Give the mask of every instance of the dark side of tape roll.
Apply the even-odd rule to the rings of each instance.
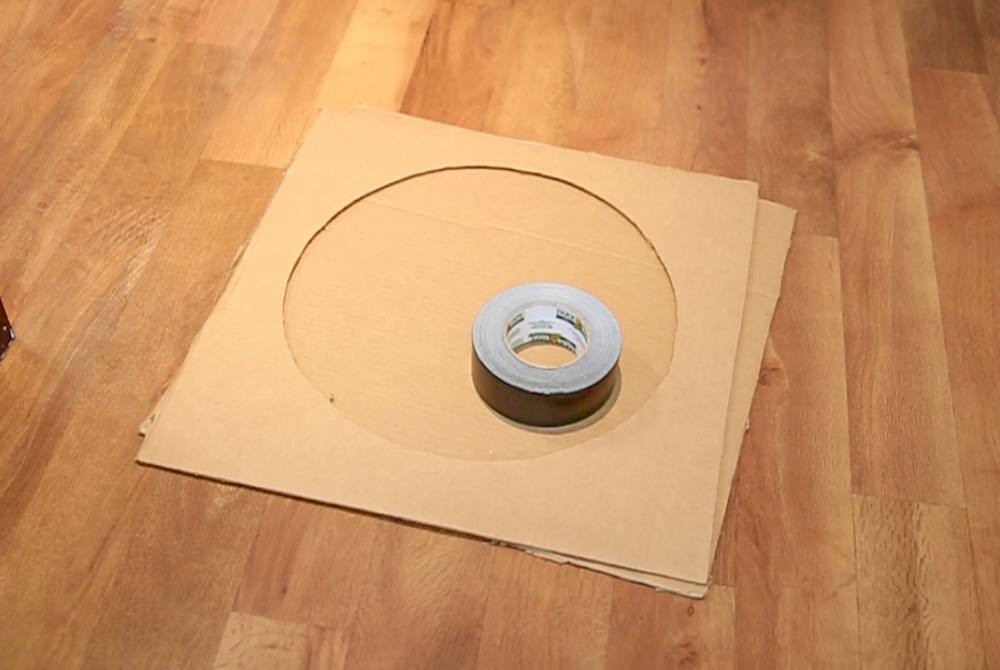
[[[571,393],[557,394],[542,394],[529,392],[506,383],[489,371],[473,350],[472,359],[472,377],[474,386],[482,399],[499,414],[520,423],[542,427],[564,426],[584,419],[598,411],[608,400],[613,393],[618,375],[617,365],[602,379],[591,386]]]

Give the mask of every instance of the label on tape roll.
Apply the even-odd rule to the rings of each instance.
[[[596,297],[570,286],[553,283],[533,283],[513,287],[492,298],[479,312],[473,324],[473,383],[482,399],[498,412],[516,421],[541,426],[563,425],[583,419],[599,409],[607,400],[613,391],[622,345],[620,327],[612,312]],[[563,367],[545,367],[530,363],[516,355],[521,349],[538,343],[552,343],[575,353],[576,359]]]

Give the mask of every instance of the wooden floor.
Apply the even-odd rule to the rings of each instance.
[[[340,667],[357,668],[1000,667],[1000,3],[992,0],[135,0],[2,0],[0,12],[0,289],[20,338],[0,369],[0,665],[11,668]],[[357,102],[507,135],[759,181],[764,196],[800,209],[797,229],[708,599],[690,601],[481,542],[135,465],[138,426],[164,388],[213,305],[318,106],[345,107]]]

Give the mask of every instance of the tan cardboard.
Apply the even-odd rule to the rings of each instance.
[[[321,113],[242,259],[227,290],[190,351],[168,394],[162,400],[139,456],[142,462],[445,527],[516,544],[696,583],[708,581],[732,381],[744,306],[757,200],[756,185],[484,135],[383,112]],[[492,205],[468,199],[441,244],[480,255],[483,268],[545,247],[561,261],[552,267],[591,269],[578,279],[612,293],[604,302],[633,323],[625,337],[635,343],[618,398],[606,415],[577,431],[554,434],[516,430],[520,440],[560,445],[536,456],[506,451],[498,457],[451,447],[402,445],[388,436],[421,432],[422,427],[386,406],[360,424],[340,410],[334,373],[331,396],[322,385],[324,366],[307,362],[322,355],[293,344],[310,317],[294,304],[324,305],[317,291],[348,292],[384,306],[391,297],[365,284],[319,285],[321,262],[308,282],[293,271],[301,255],[304,270],[314,249],[302,252],[329,219],[356,201],[391,184],[474,165],[539,176],[538,188],[551,190],[553,179],[589,196],[566,203],[602,200],[637,226],[656,252],[644,257],[631,224],[582,225],[572,243],[550,230],[534,239],[514,217],[467,226],[465,213]],[[383,382],[413,385],[414,407],[443,398],[433,391],[435,365],[451,365],[444,356],[427,368],[428,351],[408,346],[405,333],[394,332],[390,360],[403,361],[408,351],[415,370],[398,369]],[[501,275],[487,274],[446,282],[453,307],[422,318],[470,321]],[[674,349],[643,366],[642,353],[657,350],[622,285],[640,293],[647,277],[661,288],[649,294],[658,310],[673,300],[677,315],[650,323]],[[403,304],[430,290],[422,281],[443,270],[441,264],[410,264],[409,290],[395,296]],[[358,202],[372,214],[357,221],[379,221],[403,235],[408,227],[385,212],[400,204],[376,198]],[[426,235],[435,236],[450,216],[407,210],[407,218]],[[356,357],[344,356],[330,370],[345,381],[378,373],[369,367],[349,367]],[[378,335],[387,322],[377,311],[356,325]],[[456,243],[468,232],[490,235],[486,246]],[[653,377],[664,374],[648,391],[638,392],[632,380]],[[668,287],[650,274],[660,260],[669,273]],[[390,265],[358,267],[357,272],[392,274]],[[361,211],[336,216],[328,232]],[[454,430],[449,440],[468,443],[470,436]],[[631,273],[625,281],[606,277],[619,271]],[[439,345],[449,352],[459,345],[447,340]],[[464,201],[457,196],[438,199],[445,204]],[[351,309],[363,309],[365,300],[352,300]],[[362,224],[355,240],[367,244]],[[498,234],[515,238],[494,245]],[[334,333],[321,323],[316,332]]]

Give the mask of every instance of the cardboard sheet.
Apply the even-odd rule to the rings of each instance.
[[[757,206],[756,185],[484,135],[385,112],[321,113],[225,292],[151,421],[138,459],[146,463],[426,523],[679,582],[706,584],[730,471],[730,400],[744,311]],[[468,333],[476,308],[514,276],[520,281],[569,279],[600,296],[622,319],[626,339],[621,392],[604,417],[563,433],[529,432],[501,421],[475,399],[468,375]],[[379,386],[391,385],[393,402],[377,404]],[[538,276],[522,276],[525,258]],[[766,250],[783,257],[787,243]],[[440,406],[451,397],[451,418]],[[360,330],[369,336],[342,342]],[[488,198],[495,186],[507,196]]]

